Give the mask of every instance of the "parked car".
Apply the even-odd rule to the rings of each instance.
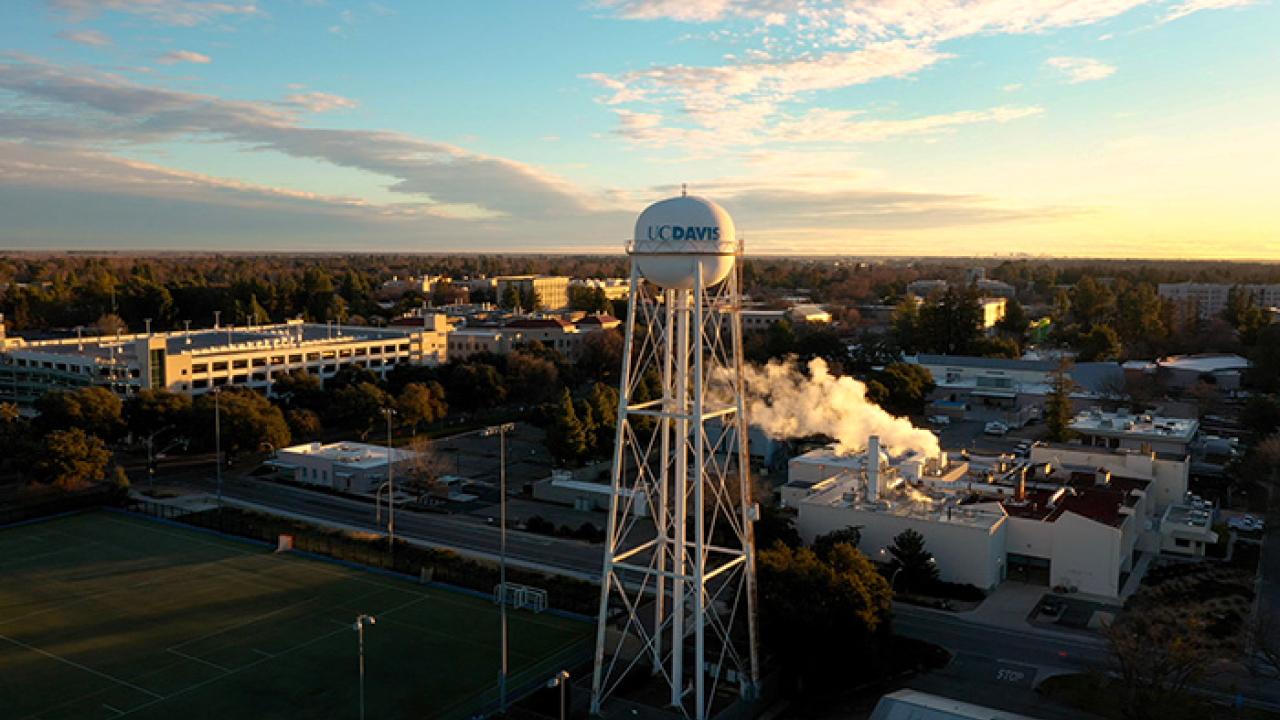
[[[928,417],[928,423],[939,426],[949,426],[951,421],[950,417],[943,415],[937,415]]]
[[[1009,430],[1009,426],[1003,422],[997,421],[990,421],[984,427],[984,433],[988,435],[999,436],[1003,436],[1007,434]]]

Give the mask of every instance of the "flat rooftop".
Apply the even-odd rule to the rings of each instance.
[[[231,328],[184,330],[154,334],[165,339],[167,353],[173,355],[188,353],[208,354],[262,349],[268,347],[293,347],[308,343],[327,342],[337,343],[398,340],[422,329],[418,327],[378,327],[291,323],[243,328]],[[11,353],[30,352],[109,359],[115,348],[131,348],[134,342],[150,337],[144,333],[119,336],[101,336],[85,337],[81,342],[74,339],[61,339],[54,341],[35,341],[10,350]]]
[[[343,465],[368,469],[384,466],[388,460],[388,447],[355,442],[340,442],[328,444],[314,443],[299,445],[281,449],[277,453],[277,461],[287,462],[290,458],[302,456],[322,458]],[[390,451],[390,457],[397,463],[406,461],[416,457],[416,453],[393,447]]]
[[[1199,421],[1190,419],[1165,417],[1143,414],[1114,413],[1091,410],[1077,415],[1070,424],[1071,429],[1082,434],[1112,437],[1123,437],[1141,439],[1191,441],[1199,427]]]
[[[881,491],[882,500],[873,504],[847,500],[847,494],[857,489],[857,482],[846,479],[801,500],[801,504],[843,508],[852,513],[863,513],[898,517],[945,524],[966,526],[989,530],[1005,519],[1005,513],[974,508],[935,499],[919,491],[904,492],[892,488]]]

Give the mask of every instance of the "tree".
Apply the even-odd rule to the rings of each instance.
[[[93,329],[99,336],[113,336],[119,334],[128,333],[128,326],[120,316],[113,313],[109,313],[100,316],[94,323]]]
[[[1087,331],[1096,324],[1109,322],[1115,309],[1115,295],[1108,287],[1098,282],[1090,275],[1084,275],[1071,290],[1071,310],[1073,318]]]
[[[1214,656],[1203,622],[1198,618],[1175,617],[1154,609],[1124,613],[1122,620],[1111,625],[1104,631],[1114,669],[1125,692],[1123,700],[1124,716],[1138,720],[1166,717],[1167,705],[1204,674]]]
[[[92,386],[69,392],[61,391],[52,391],[38,398],[35,405],[39,413],[38,425],[45,432],[73,428],[78,428],[105,440],[114,440],[122,434],[125,428],[123,416],[123,402],[113,393],[104,387]]]
[[[1222,314],[1223,319],[1235,330],[1242,344],[1246,346],[1252,346],[1258,341],[1259,333],[1269,322],[1266,312],[1257,306],[1253,295],[1240,286],[1234,286],[1229,290],[1227,302]]]
[[[170,428],[177,430],[185,431],[189,426],[193,404],[190,396],[171,392],[161,388],[142,390],[132,397],[125,406],[128,429],[137,436],[145,438]]]
[[[1018,342],[1011,337],[989,336],[980,336],[975,339],[970,348],[970,353],[981,357],[994,357],[1015,359],[1020,357],[1022,353]]]
[[[355,385],[344,387],[334,394],[335,408],[339,418],[351,424],[359,433],[363,441],[382,418],[382,411],[392,406],[391,397],[373,383],[362,382]]]
[[[878,383],[885,389],[884,399],[874,398],[876,402],[895,415],[923,414],[928,396],[936,386],[931,372],[919,364],[897,362],[889,365],[874,376],[873,381]]]
[[[288,426],[293,437],[299,439],[314,439],[320,434],[322,427],[320,416],[315,411],[301,408],[296,408],[288,411],[286,417]]]
[[[973,345],[982,335],[982,310],[975,292],[968,289],[949,288],[943,293],[934,295],[920,307],[917,330],[919,349],[935,353],[958,355],[969,354]]]
[[[893,542],[887,549],[890,556],[889,573],[901,575],[898,587],[916,591],[926,590],[930,585],[937,581],[939,572],[934,557],[925,547],[924,536],[912,529],[908,529],[894,537]]]
[[[419,425],[432,423],[444,419],[447,413],[448,407],[444,397],[444,388],[437,382],[424,383],[411,383],[405,386],[396,401],[396,407],[402,421],[410,426],[415,437]]]
[[[531,309],[526,306],[522,306],[522,298],[519,290],[514,283],[509,283],[505,285],[500,297],[499,305],[504,308],[510,310],[517,310],[522,308],[526,310]]]
[[[1007,301],[1004,316],[997,324],[997,329],[1020,341],[1026,334],[1030,321],[1023,307],[1016,298],[1011,298]]]
[[[413,439],[408,448],[411,453],[407,462],[396,466],[402,468],[403,486],[420,500],[430,496],[447,497],[447,488],[440,480],[446,473],[448,464],[444,457],[435,450],[435,445],[426,437]]]
[[[566,388],[561,390],[561,397],[553,409],[550,426],[547,432],[546,444],[553,458],[561,465],[578,462],[586,453],[588,449],[586,433],[578,416],[570,392]]]
[[[45,435],[39,455],[34,465],[34,476],[41,482],[53,485],[63,490],[74,491],[105,479],[112,456],[101,439],[85,432],[78,427],[65,430],[55,430]]]
[[[1119,336],[1109,325],[1099,323],[1094,325],[1091,329],[1080,338],[1079,359],[1083,362],[1093,362],[1117,360],[1123,351]]]
[[[559,371],[554,362],[531,351],[518,351],[510,354],[507,359],[507,368],[505,382],[513,398],[533,403],[539,403],[551,397],[557,388],[561,386]]]
[[[473,410],[484,407],[490,407],[504,402],[507,395],[506,387],[501,376],[493,366],[486,363],[469,362],[453,367],[446,380],[446,388],[447,396],[454,405],[466,410]]]
[[[601,330],[588,333],[583,339],[575,365],[582,375],[588,378],[617,385],[621,366],[624,338],[618,330]]]
[[[874,671],[879,661],[879,649],[889,638],[892,597],[887,583],[865,556],[846,544],[835,544],[824,558],[808,548],[794,549],[778,543],[758,554],[760,624],[762,642],[786,675],[784,679],[796,695],[804,695],[809,684],[818,685],[856,673]],[[860,648],[852,657],[846,650],[852,647]]]
[[[1259,331],[1257,343],[1249,354],[1251,366],[1246,373],[1245,380],[1252,389],[1267,393],[1280,393],[1280,325],[1271,325]]]
[[[328,400],[318,376],[301,369],[297,369],[273,376],[271,391],[287,408],[304,409],[319,412],[328,405]]]
[[[243,451],[256,451],[265,444],[277,449],[289,446],[291,438],[289,428],[280,409],[258,393],[245,389],[223,389],[215,396],[211,392],[200,396],[195,400],[193,413],[196,419],[193,427],[200,432],[192,438],[206,448],[214,448],[215,404],[220,417],[222,446],[225,453],[232,457]]]
[[[919,300],[913,295],[906,295],[895,307],[892,317],[892,331],[898,346],[903,352],[910,353],[918,352],[919,346],[919,334],[918,330],[920,325]]]
[[[593,384],[587,397],[587,401],[591,408],[596,424],[593,446],[598,454],[605,455],[612,451],[614,446],[617,424],[617,414],[619,402],[618,390],[603,383],[598,382]]]
[[[1126,349],[1133,355],[1149,355],[1164,341],[1168,332],[1163,316],[1163,305],[1154,287],[1149,283],[1142,282],[1125,288],[1120,294],[1116,304],[1116,321],[1115,328]]]
[[[837,544],[844,544],[854,549],[859,545],[861,538],[861,526],[850,526],[845,528],[836,530],[817,537],[812,544],[813,551],[821,558],[827,557]]]
[[[1051,387],[1045,402],[1045,419],[1050,439],[1056,442],[1065,442],[1071,435],[1070,424],[1074,418],[1071,396],[1074,386],[1069,374],[1069,366],[1064,359],[1052,374]]]

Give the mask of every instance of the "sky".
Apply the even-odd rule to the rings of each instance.
[[[243,0],[4,0],[0,25],[0,248],[273,251],[620,252],[642,208],[681,189],[716,200],[732,214],[749,253],[793,255],[1071,256],[1280,260],[1280,0]]]

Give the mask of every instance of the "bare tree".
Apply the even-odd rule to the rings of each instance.
[[[428,497],[447,498],[447,488],[441,481],[449,465],[445,458],[435,449],[434,444],[428,437],[414,438],[407,448],[412,454],[400,467],[403,473],[402,486],[420,501]]]
[[[1206,634],[1203,622],[1196,618],[1181,618],[1174,614],[1150,608],[1129,613],[1105,630],[1114,671],[1119,678],[1124,692],[1124,716],[1136,720],[1144,720],[1162,717],[1162,711],[1193,683],[1205,676],[1209,665],[1215,658],[1212,641]]]
[[[1274,609],[1259,607],[1256,615],[1249,628],[1248,644],[1250,651],[1251,669],[1273,675],[1280,675],[1280,613]]]

